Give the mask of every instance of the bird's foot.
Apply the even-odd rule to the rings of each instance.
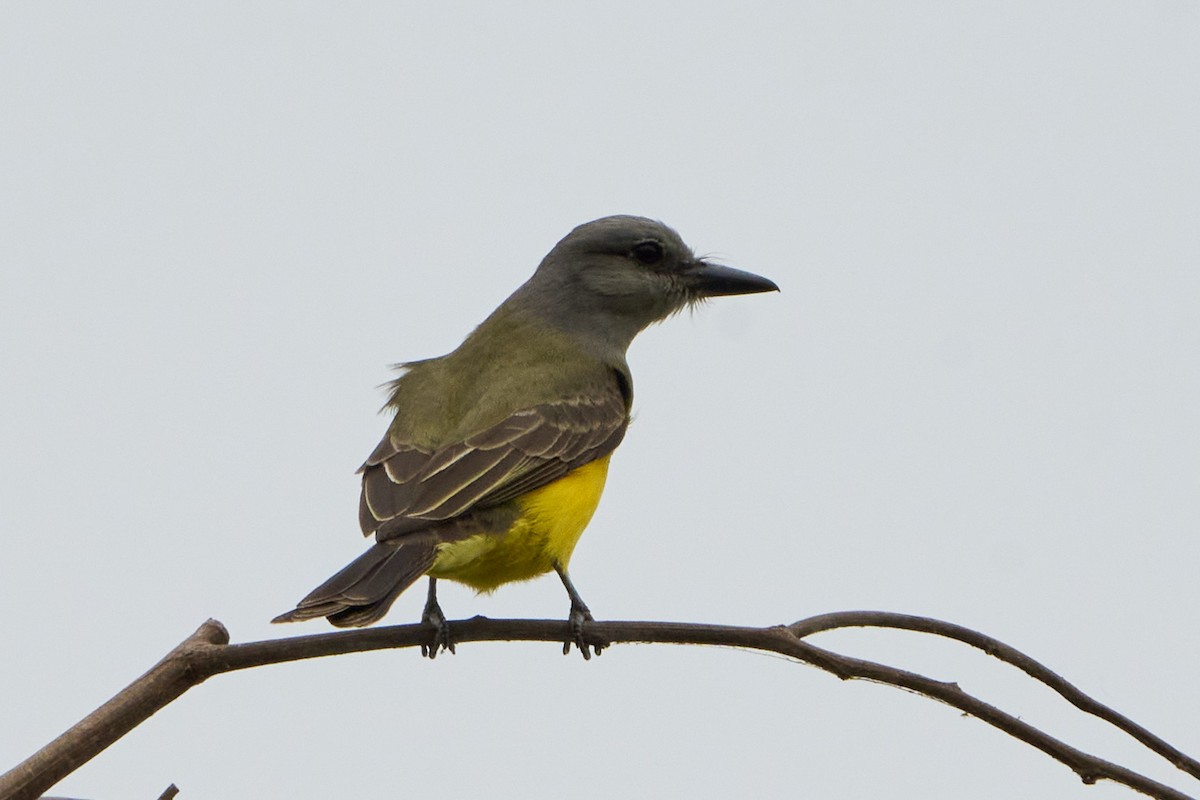
[[[436,600],[431,598],[424,608],[421,619],[422,623],[433,628],[430,643],[420,645],[422,656],[431,659],[435,659],[440,651],[448,651],[455,655],[455,645],[451,637],[449,624]]]
[[[598,656],[611,643],[588,631],[588,624],[595,621],[590,611],[585,605],[573,603],[570,612],[568,620],[570,624],[572,638],[563,644],[563,655],[568,655],[573,645],[578,647],[584,659],[589,661],[593,653]]]

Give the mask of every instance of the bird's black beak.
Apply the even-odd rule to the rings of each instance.
[[[685,270],[684,274],[692,290],[701,297],[736,295],[778,291],[780,289],[773,281],[755,274],[730,267],[698,260]]]

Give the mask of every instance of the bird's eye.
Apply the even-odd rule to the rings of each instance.
[[[648,266],[657,264],[663,260],[664,256],[664,250],[662,245],[656,241],[650,240],[638,244],[632,249],[631,253],[634,259],[643,264]]]

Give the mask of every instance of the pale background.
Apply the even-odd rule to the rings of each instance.
[[[575,224],[614,212],[661,217],[700,251],[777,280],[783,294],[719,300],[645,333],[632,348],[637,420],[613,462],[608,492],[572,563],[575,580],[598,616],[769,625],[835,609],[874,608],[936,616],[983,630],[1020,647],[1188,751],[1200,752],[1200,361],[1200,7],[1195,2],[1080,2],[575,3],[438,5],[431,3],[7,3],[0,7],[0,532],[3,536],[0,768],[15,764],[136,676],[211,615],[240,641],[327,630],[323,623],[280,629],[266,622],[358,553],[356,468],[377,442],[386,364],[445,353],[530,273],[543,254]],[[619,647],[588,664],[550,644],[473,644],[431,664],[409,651],[339,657],[218,677],[189,693],[59,786],[55,793],[102,800],[154,797],[173,780],[188,798],[801,796],[836,798],[1127,798],[1119,786],[1083,787],[1064,766],[949,708],[885,687],[846,682],[778,658],[707,648]],[[912,636],[862,633],[816,640],[953,680],[1077,745],[1197,791],[1197,787],[986,657]],[[552,577],[480,598],[448,586],[441,597],[448,616],[563,617],[567,599]],[[424,597],[404,595],[388,622],[414,621]]]

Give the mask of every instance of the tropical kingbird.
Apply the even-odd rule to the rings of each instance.
[[[656,221],[632,216],[611,216],[580,225],[556,244],[533,274],[449,355],[402,365],[405,372],[391,383],[387,408],[395,413],[385,437],[363,465],[359,520],[363,534],[376,536],[372,547],[274,621],[283,622],[325,617],[336,627],[363,626],[381,619],[398,596],[422,575],[431,577],[423,620],[437,629],[429,655],[452,645],[447,624],[436,599],[436,579],[450,579],[484,591],[556,570],[569,594],[573,639],[586,657],[603,643],[585,640],[584,627],[592,616],[567,575],[567,564],[601,497],[611,453],[621,442],[629,422],[633,386],[625,352],[637,332],[707,297],[778,291],[769,279],[697,258],[675,231]]]

